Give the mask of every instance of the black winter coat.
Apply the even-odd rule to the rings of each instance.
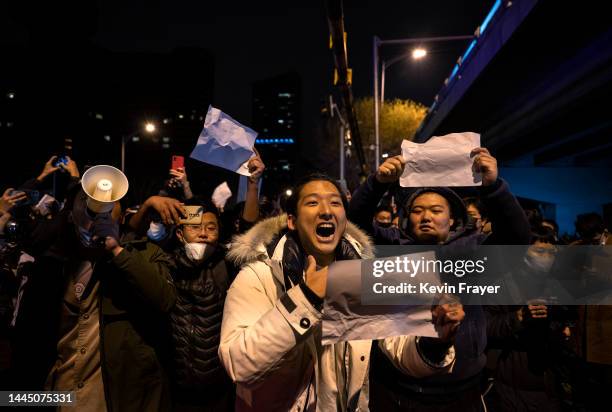
[[[219,245],[210,257],[200,264],[195,264],[186,257],[182,248],[176,250],[173,255],[173,266],[171,270],[177,290],[177,302],[171,314],[171,321],[173,344],[173,380],[173,384],[178,392],[198,392],[204,385],[219,384],[229,380],[218,356],[224,302],[227,290],[235,273],[235,268],[225,261],[225,250]]]

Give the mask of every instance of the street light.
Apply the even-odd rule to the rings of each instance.
[[[416,60],[419,60],[423,58],[427,55],[427,50],[422,48],[414,48],[412,52],[412,58]]]
[[[152,133],[156,131],[156,127],[155,124],[148,122],[145,126],[145,130],[150,133]]]
[[[375,139],[375,167],[377,171],[380,164],[380,151],[379,128],[379,85],[378,83],[379,57],[378,51],[380,46],[387,45],[404,45],[408,44],[437,42],[473,39],[473,35],[465,35],[463,36],[453,36],[431,37],[410,38],[387,40],[382,40],[377,36],[373,36],[373,67],[374,79],[373,89],[374,111]],[[423,52],[417,52],[418,56]],[[426,55],[422,55],[420,59]]]
[[[387,69],[392,65],[399,61],[403,60],[405,56],[403,54],[390,59],[389,61],[385,60],[382,61],[381,78],[381,96],[380,101],[381,109],[384,105],[385,85],[385,74]],[[412,59],[417,61],[422,59],[427,55],[427,51],[422,48],[415,48],[412,52]]]
[[[138,129],[126,135],[123,135],[121,139],[121,171],[125,174],[125,157],[126,141],[130,138],[135,134],[138,133]],[[153,134],[157,129],[155,124],[151,122],[147,122],[144,126],[144,131],[149,134]]]

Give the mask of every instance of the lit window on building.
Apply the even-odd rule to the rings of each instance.
[[[170,139],[169,137],[162,137],[162,142],[167,143],[171,140]]]
[[[278,119],[278,123],[280,124],[284,124],[284,120],[282,119]]]
[[[101,120],[103,119],[103,115],[99,113],[96,113],[95,116],[96,119]]]
[[[10,128],[14,126],[14,123],[12,122],[7,122],[6,125],[7,128]]]
[[[170,147],[171,146],[167,143],[163,143],[162,146],[163,149],[169,149]]]
[[[181,119],[185,118],[184,117],[184,115],[182,114],[178,114],[178,118]]]
[[[139,142],[140,140],[139,136],[133,136],[132,138],[132,142]]]
[[[170,123],[171,120],[168,118],[164,118],[163,120],[163,124],[167,124]]]
[[[104,139],[106,142],[110,142],[111,140],[111,139],[110,135],[104,135]]]
[[[13,92],[9,92],[8,91],[7,96],[10,99],[14,99],[15,97],[15,93]]]
[[[284,92],[286,93],[278,93],[278,97],[287,98],[289,98],[293,96],[293,94],[292,93],[288,93]]]

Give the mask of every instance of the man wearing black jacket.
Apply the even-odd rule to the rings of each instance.
[[[356,190],[350,203],[349,216],[351,220],[370,232],[377,244],[410,245],[437,245],[470,246],[484,244],[527,244],[529,240],[529,227],[524,212],[504,181],[499,179],[496,159],[484,148],[475,148],[471,154],[474,158],[474,167],[482,173],[481,199],[490,212],[493,233],[489,235],[481,233],[469,224],[466,208],[459,196],[449,188],[442,187],[418,188],[404,204],[405,218],[408,222],[406,231],[396,227],[384,228],[372,223],[372,217],[379,201],[392,183],[396,182],[403,173],[406,160],[401,156],[390,158]],[[387,359],[379,353],[374,353],[371,368],[371,409],[392,411],[409,410],[447,410],[478,411],[482,408],[479,387],[481,373],[487,360],[484,352],[486,345],[486,320],[481,306],[465,306],[466,317],[458,329],[456,340],[456,350],[457,362],[451,374],[423,379],[414,378],[397,371]]]

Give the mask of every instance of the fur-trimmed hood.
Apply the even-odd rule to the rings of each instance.
[[[287,229],[287,215],[284,214],[279,216],[266,219],[258,223],[245,233],[234,237],[229,249],[227,256],[237,267],[254,261],[261,260],[272,259],[273,257],[269,250],[269,246]],[[374,246],[369,236],[355,225],[347,221],[347,226],[343,238],[351,244],[363,259],[374,258]]]

